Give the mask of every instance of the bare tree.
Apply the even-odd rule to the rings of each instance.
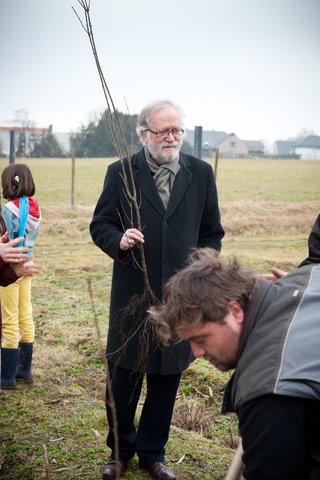
[[[84,14],[84,20],[82,20],[74,8],[72,8],[88,37],[94,58],[100,80],[107,106],[107,110],[109,113],[108,129],[115,148],[119,156],[122,168],[122,178],[124,186],[124,190],[127,200],[132,206],[136,220],[136,225],[133,224],[133,214],[130,220],[132,226],[142,231],[142,226],[140,213],[140,209],[131,163],[131,157],[122,126],[108,85],[100,63],[96,47],[90,15],[90,0],[78,0],[79,5],[82,7]],[[138,243],[140,251],[141,263],[136,262],[142,272],[144,281],[144,291],[143,300],[148,305],[153,304],[156,300],[155,296],[151,289],[147,271],[147,267],[143,245]]]
[[[108,85],[101,67],[95,43],[90,15],[90,0],[77,0],[84,13],[84,20],[82,20],[74,8],[72,8],[88,37],[94,58],[107,106],[107,110],[109,115],[107,125],[112,141],[117,152],[121,163],[121,177],[123,182],[125,198],[129,205],[130,216],[129,220],[132,228],[136,228],[142,232],[142,226],[139,202],[131,164],[131,157],[122,126],[112,97]],[[140,251],[140,258],[139,263],[133,255],[134,261],[142,273],[144,282],[144,293],[140,298],[136,297],[133,300],[133,304],[128,305],[126,311],[120,313],[124,316],[132,312],[133,307],[141,311],[141,306],[147,307],[157,302],[157,300],[151,288],[149,280],[143,244],[137,244]],[[139,327],[126,339],[122,348],[125,348],[127,341],[140,330],[140,342],[142,354],[141,362],[142,366],[146,360],[149,348],[148,341],[148,330],[154,326],[149,322],[149,318],[146,313]],[[119,462],[119,447],[117,429],[117,420],[110,376],[107,368],[106,380],[108,395],[108,404],[110,408],[113,419],[113,427],[115,439],[115,460]],[[125,233],[124,223],[120,212],[118,211],[119,218]],[[120,473],[118,469],[117,474],[117,480]],[[93,302],[91,293],[91,303]]]
[[[301,128],[297,134],[293,137],[288,140],[295,141],[298,143],[302,142],[303,140],[309,136],[314,135],[315,135],[315,133],[312,129],[302,128]]]
[[[23,108],[14,111],[14,118],[12,121],[16,126],[20,128],[18,132],[17,139],[17,156],[25,156],[31,148],[30,139],[27,133],[27,130],[36,126],[36,122],[30,118],[30,113],[27,109]]]

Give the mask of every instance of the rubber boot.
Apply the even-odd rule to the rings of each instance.
[[[15,378],[19,357],[19,349],[1,348],[1,389],[16,389],[16,378]]]
[[[29,384],[33,383],[32,373],[31,368],[32,363],[33,347],[33,343],[21,343],[20,341],[19,345],[20,349],[20,353],[16,375],[16,381],[23,382]]]

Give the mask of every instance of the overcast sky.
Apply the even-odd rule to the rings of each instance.
[[[91,0],[91,16],[99,57],[117,108],[126,112],[125,98],[131,114],[138,113],[147,102],[157,99],[169,98],[177,102],[186,113],[185,125],[189,130],[200,124],[204,129],[234,132],[243,140],[263,140],[271,144],[274,140],[294,137],[303,127],[320,135],[320,0]],[[0,34],[1,56],[0,95],[0,126],[11,126],[17,110],[26,109],[38,127],[46,127],[52,123],[54,132],[76,131],[80,126],[96,118],[106,107],[88,39],[71,7],[75,7],[81,16],[83,11],[76,0],[0,0]]]

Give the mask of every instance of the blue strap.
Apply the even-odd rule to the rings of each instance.
[[[24,196],[20,198],[19,202],[20,220],[19,234],[20,238],[21,236],[25,237],[26,233],[26,228],[29,211],[29,204],[28,197]],[[25,242],[21,242],[17,245],[19,246],[23,246]]]

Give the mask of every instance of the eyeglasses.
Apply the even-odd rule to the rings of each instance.
[[[184,130],[180,128],[176,128],[172,129],[164,129],[156,131],[154,131],[150,129],[146,129],[143,131],[148,131],[155,135],[159,138],[163,139],[169,136],[169,135],[171,132],[174,137],[180,137],[184,132]]]

